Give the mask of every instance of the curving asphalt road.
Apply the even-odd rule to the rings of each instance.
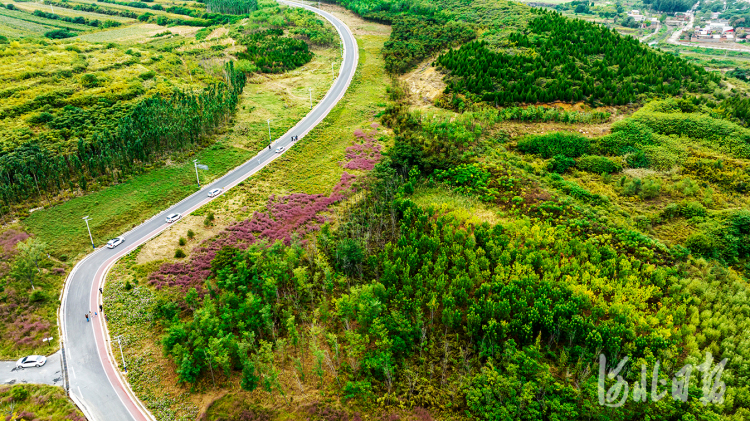
[[[103,284],[106,273],[119,258],[169,227],[165,220],[166,215],[175,212],[186,215],[208,202],[207,191],[217,187],[229,189],[252,175],[281,155],[265,148],[258,155],[187,198],[165,210],[124,235],[126,242],[115,249],[100,248],[78,263],[66,280],[59,317],[63,340],[63,360],[67,368],[67,384],[71,397],[90,420],[115,421],[124,420],[150,420],[155,419],[135,396],[119,371],[116,361],[111,361],[108,335],[100,317],[95,317],[88,323],[84,316],[89,310],[96,311],[101,300],[98,289]],[[278,0],[282,3],[310,10],[324,17],[336,28],[343,43],[343,58],[338,77],[321,102],[303,119],[274,143],[273,149],[279,146],[292,147],[291,136],[296,135],[300,140],[325,117],[344,95],[355,73],[358,61],[358,48],[350,29],[333,15],[310,6],[285,0]]]

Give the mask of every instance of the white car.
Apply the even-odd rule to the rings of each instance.
[[[109,240],[106,245],[108,248],[112,249],[124,242],[124,238],[122,237],[116,237],[116,238]]]
[[[275,153],[280,153],[284,151],[285,149],[285,147],[283,146],[279,146],[281,147],[276,148]]]
[[[219,195],[223,190],[222,188],[216,188],[209,191],[208,196],[209,197],[214,197]]]
[[[18,368],[40,367],[45,364],[47,360],[45,356],[35,355],[24,357],[17,361],[16,366]]]
[[[179,213],[174,213],[167,216],[166,221],[167,223],[171,223],[181,219],[182,215]]]

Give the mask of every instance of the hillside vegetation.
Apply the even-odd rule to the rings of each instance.
[[[122,264],[109,298],[122,314],[133,304],[150,317],[129,321],[154,340],[138,342],[160,347],[160,367],[168,367],[185,390],[208,392],[216,387],[231,391],[205,411],[205,419],[360,419],[366,416],[388,419],[616,419],[743,419],[750,403],[745,332],[750,325],[747,312],[748,202],[743,192],[748,129],[719,108],[712,90],[721,79],[683,62],[628,42],[623,48],[705,78],[696,95],[651,102],[637,112],[625,116],[590,110],[570,111],[548,106],[497,108],[487,102],[458,110],[413,108],[404,88],[396,81],[389,89],[391,97],[379,120],[394,132],[384,159],[350,192],[342,181],[320,196],[297,192],[269,197],[268,202],[194,247],[188,256],[149,261],[139,253]],[[702,374],[724,361],[722,398],[710,394]],[[672,379],[686,363],[694,367],[683,400],[670,395]],[[605,375],[628,357],[620,374],[629,386],[626,391]],[[635,75],[623,84],[652,86],[652,74]],[[667,392],[656,404],[650,396],[652,370],[658,370],[656,393]],[[359,133],[358,151],[369,147],[373,130]],[[606,396],[623,397],[622,407],[604,406]],[[595,84],[605,84],[608,76],[592,73]],[[492,45],[487,40],[453,50]],[[134,349],[128,358],[149,358]],[[610,395],[600,395],[599,377]],[[660,96],[673,96],[664,84]]]
[[[310,12],[298,9],[282,8],[271,1],[249,15],[246,25],[231,25],[231,44],[238,43],[231,53],[225,51],[228,43],[219,43],[208,49],[196,44],[212,31],[197,32],[194,44],[169,32],[156,34],[153,41],[126,48],[118,45],[76,41],[12,40],[0,45],[4,68],[0,67],[0,79],[9,85],[0,92],[3,103],[0,107],[0,177],[7,182],[0,184],[0,213],[5,217],[15,211],[23,213],[31,204],[48,205],[105,185],[115,184],[162,162],[172,154],[210,144],[212,135],[230,120],[249,73],[276,73],[297,68],[309,62],[314,57],[310,47],[325,48],[335,44],[335,34]],[[193,49],[184,54],[185,47],[193,45]],[[236,66],[225,62],[238,59]]]

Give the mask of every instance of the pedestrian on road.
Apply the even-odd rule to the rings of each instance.
[[[103,293],[103,291],[101,287],[99,289],[100,294],[101,293]]]
[[[89,313],[85,314],[86,321],[89,322],[89,314],[87,314]]]
[[[102,304],[100,304],[99,307],[100,312],[102,312],[103,308]]]
[[[94,312],[94,316],[98,316],[98,313],[96,312]]]

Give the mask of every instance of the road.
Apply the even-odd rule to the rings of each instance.
[[[21,369],[16,369],[16,361],[0,361],[0,384],[12,385],[15,384],[45,384],[59,386],[63,386],[63,380],[61,362],[61,354],[59,351],[51,355],[47,356],[47,361],[44,366]]]
[[[695,47],[727,51],[750,52],[750,48],[746,48],[723,46],[719,44],[700,43],[698,44],[678,42],[678,40],[682,32],[692,28],[694,24],[695,15],[699,2],[692,7],[690,11],[686,12],[690,18],[689,22],[679,28],[671,35],[667,41],[670,44],[686,47]],[[731,45],[735,43],[728,43]],[[725,10],[726,8],[726,1],[725,4]]]
[[[661,27],[661,22],[657,22],[657,25],[654,31],[651,33],[643,37],[643,38],[639,41],[644,42],[650,38],[658,33]]]
[[[326,95],[310,113],[274,143],[271,150],[265,149],[253,158],[189,197],[163,211],[124,235],[125,243],[115,249],[99,248],[76,265],[66,280],[59,317],[63,338],[62,349],[67,368],[68,384],[70,395],[89,420],[115,421],[136,420],[150,420],[154,418],[133,394],[109,351],[109,338],[100,316],[87,323],[83,315],[90,310],[97,311],[101,298],[98,291],[108,270],[119,258],[169,227],[165,220],[166,215],[175,212],[188,214],[211,200],[207,195],[208,190],[218,187],[228,189],[242,182],[281,155],[273,152],[276,147],[301,147],[291,143],[291,136],[296,135],[300,140],[326,116],[344,95],[355,73],[358,61],[358,47],[350,29],[333,15],[310,6],[283,0],[279,3],[310,10],[320,15],[333,24],[343,41],[343,58],[338,77]]]

